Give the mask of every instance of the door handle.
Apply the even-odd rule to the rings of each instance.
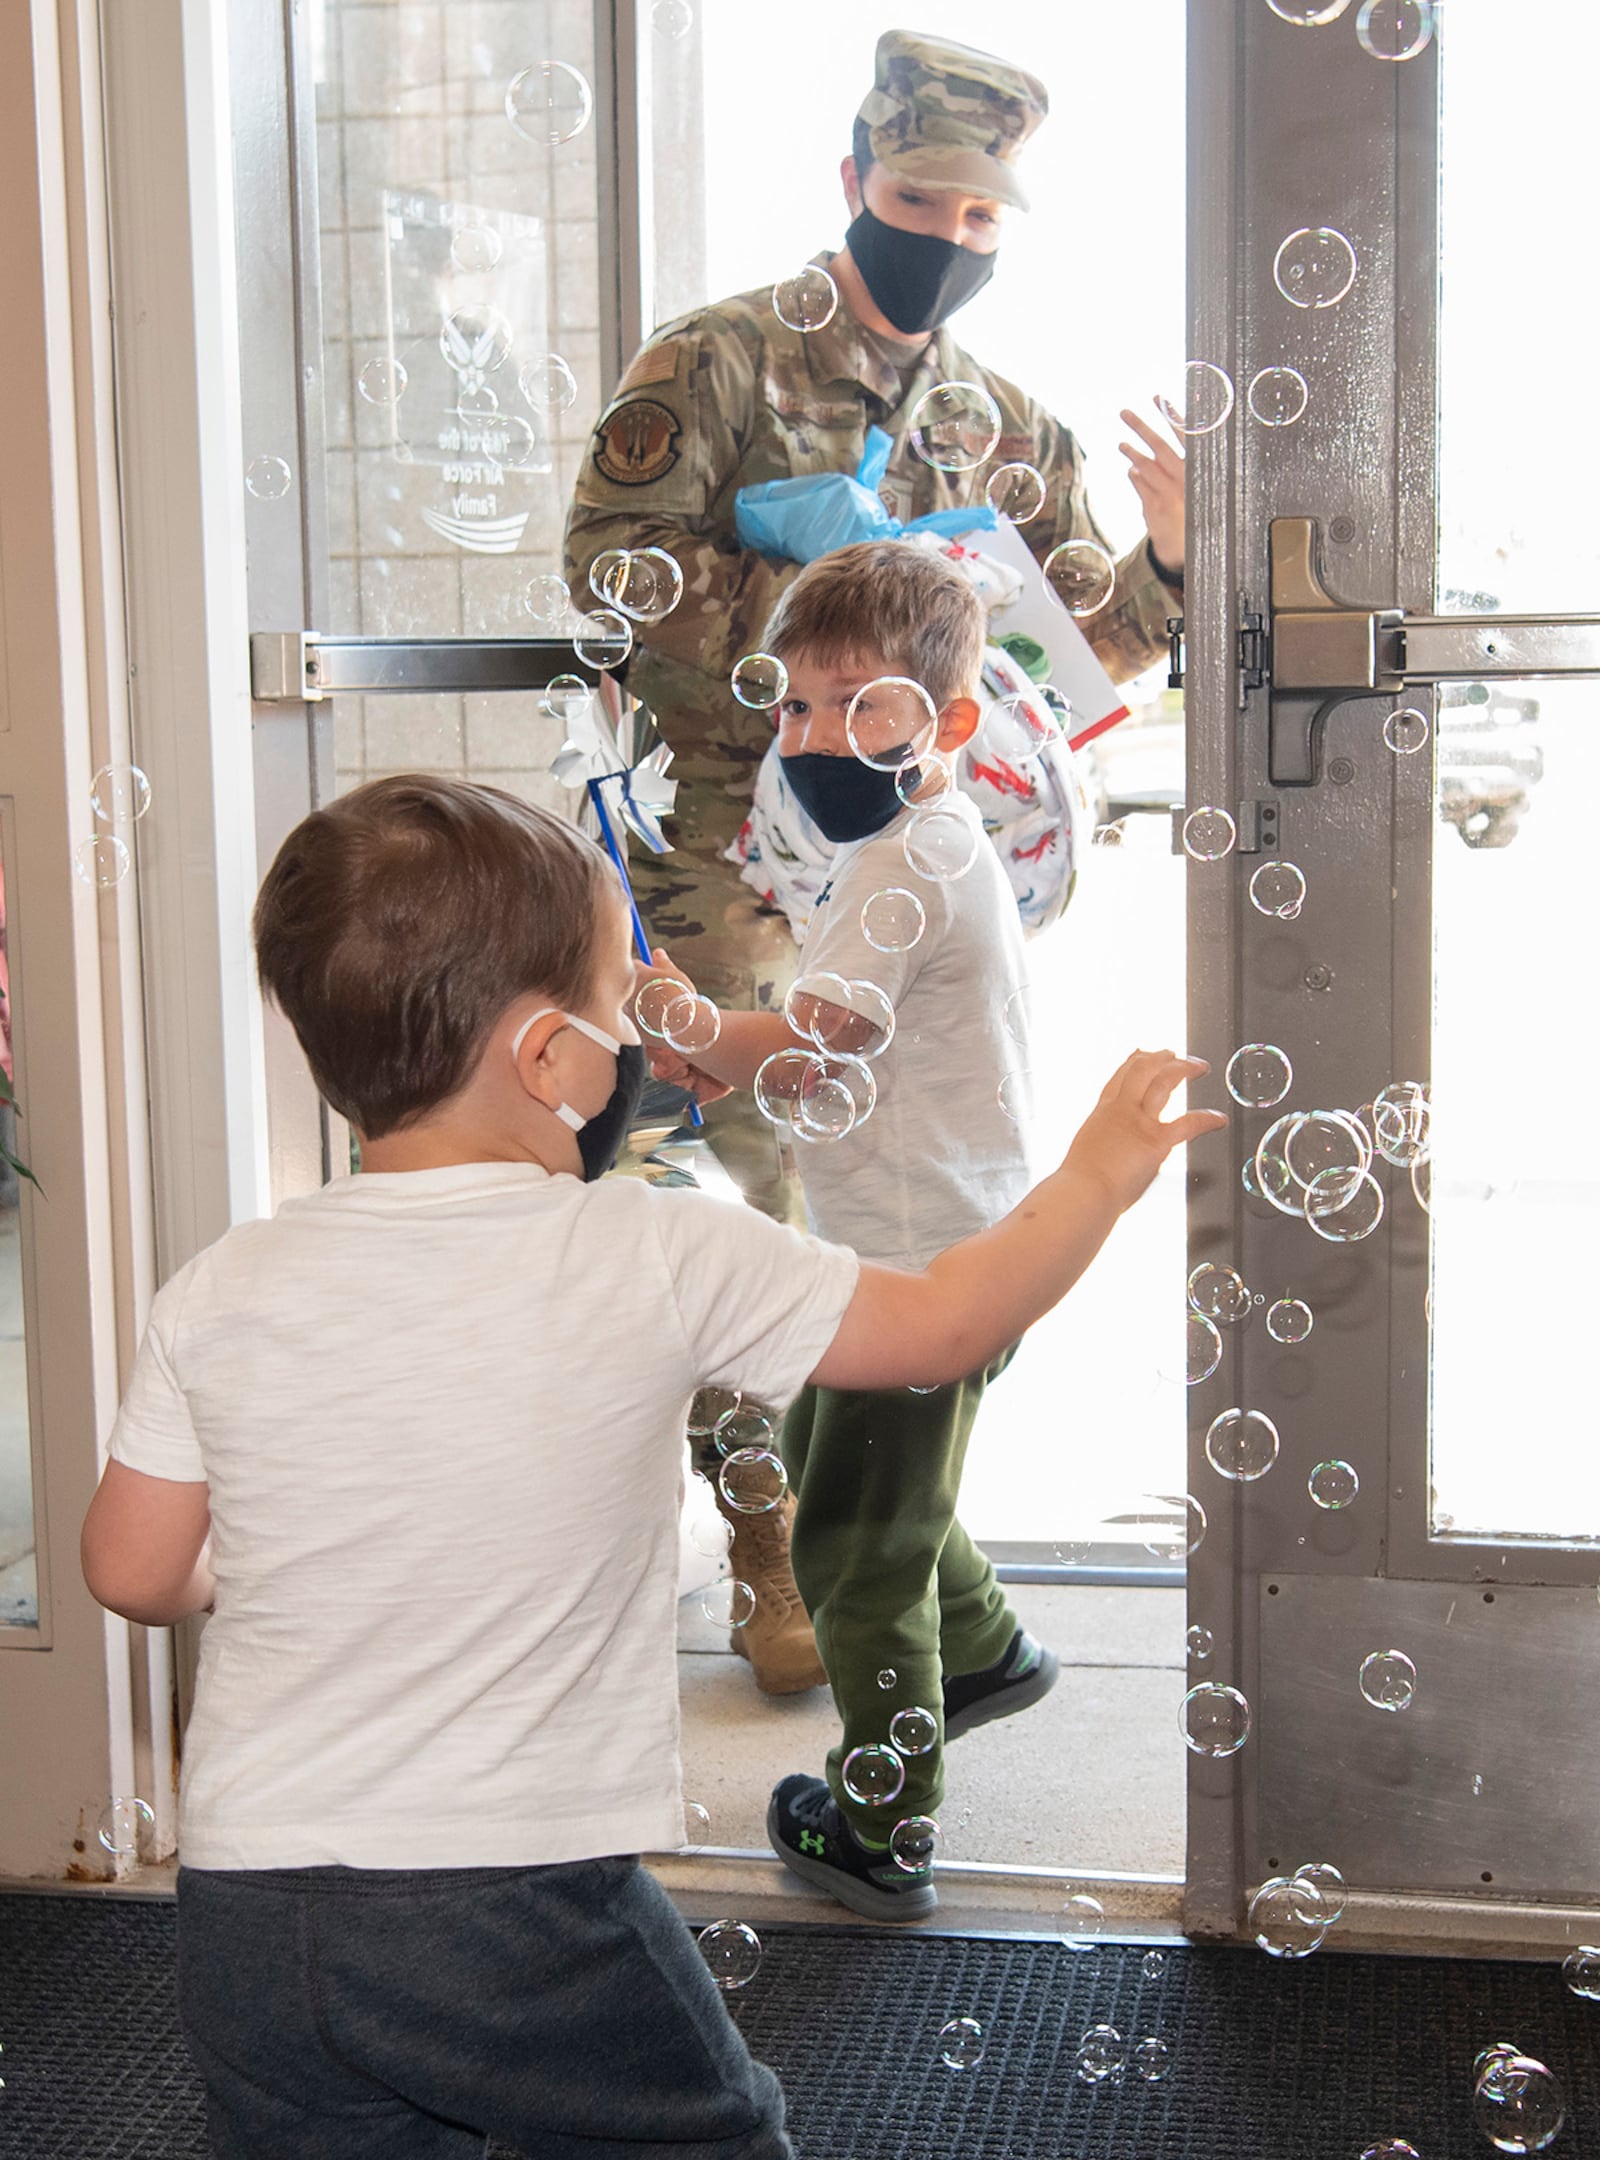
[[[1269,696],[1268,776],[1273,786],[1310,786],[1319,779],[1321,738],[1327,715],[1341,703],[1442,681],[1600,674],[1600,615],[1413,615],[1400,608],[1347,608],[1328,592],[1319,573],[1316,520],[1300,517],[1275,519],[1268,530],[1271,598],[1265,675]]]

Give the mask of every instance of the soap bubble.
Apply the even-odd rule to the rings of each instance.
[[[813,1061],[811,1055],[802,1048],[786,1048],[773,1053],[758,1067],[753,1084],[753,1093],[758,1111],[780,1129],[792,1128],[795,1107],[806,1072]]]
[[[882,1055],[894,1038],[897,1023],[894,1008],[886,992],[875,982],[865,979],[852,979],[847,985],[849,1016],[856,1025],[827,1021],[825,1016],[818,1016],[812,1032],[820,1038],[819,1047],[871,1061]],[[860,1041],[860,1022],[865,1022],[874,1033]]]
[[[759,1938],[747,1924],[731,1920],[718,1920],[702,1930],[697,1937],[698,1947],[717,1985],[727,1993],[749,1984],[755,1976],[762,1954]]]
[[[689,987],[675,978],[654,975],[642,985],[633,1001],[634,1016],[642,1032],[658,1040],[663,1040],[666,1017],[676,1004],[689,993]]]
[[[863,904],[860,917],[863,936],[872,947],[885,953],[900,953],[914,948],[925,932],[926,916],[923,905],[914,893],[902,887],[889,887],[871,895]]]
[[[733,1578],[725,1578],[709,1586],[702,1595],[702,1609],[707,1619],[717,1625],[737,1628],[745,1625],[754,1614],[756,1607],[755,1594],[748,1584]]]
[[[949,2068],[958,2072],[973,2069],[982,2061],[985,2050],[984,2030],[980,2022],[970,2017],[962,2016],[948,2020],[942,2027],[939,2036],[939,2053],[941,2061]]]
[[[733,1532],[732,1525],[719,1513],[705,1520],[696,1521],[691,1530],[691,1543],[695,1550],[711,1558],[721,1560],[727,1557],[731,1544]]]
[[[1427,716],[1416,708],[1401,708],[1390,712],[1383,724],[1383,740],[1389,750],[1398,755],[1411,755],[1421,750],[1429,740],[1430,726]]]
[[[541,574],[529,580],[524,590],[522,604],[524,610],[536,624],[554,630],[560,629],[567,621],[571,607],[570,590],[565,580],[555,574]]]
[[[1586,2000],[1600,2001],[1600,1947],[1581,1946],[1566,1956],[1562,1967],[1563,1979],[1570,1992]]]
[[[808,333],[824,327],[832,320],[838,308],[839,296],[835,281],[825,268],[812,264],[775,284],[771,295],[773,311],[781,323],[796,332]]]
[[[480,388],[484,377],[499,370],[511,352],[515,335],[504,313],[487,304],[472,304],[449,311],[443,319],[439,340],[440,354],[463,382]],[[498,401],[492,398],[488,409],[493,410]]]
[[[1269,1337],[1278,1342],[1291,1345],[1303,1342],[1312,1331],[1314,1319],[1311,1309],[1302,1300],[1287,1297],[1276,1300],[1269,1308],[1266,1315],[1266,1326]]]
[[[1246,1107],[1269,1108],[1283,1100],[1292,1084],[1292,1066],[1287,1054],[1275,1046],[1264,1044],[1247,1044],[1232,1054],[1225,1069],[1225,1083],[1232,1098]]]
[[[1374,1132],[1379,1153],[1391,1164],[1405,1168],[1429,1155],[1431,1147],[1431,1100],[1428,1085],[1418,1082],[1392,1082],[1377,1093],[1372,1106]]]
[[[1473,2107],[1474,2122],[1497,2151],[1520,2155],[1538,2152],[1550,2145],[1562,2129],[1566,2118],[1565,2100],[1558,2081],[1543,2063],[1522,2054],[1497,2054],[1476,2080]]]
[[[936,806],[919,812],[906,828],[901,846],[909,868],[931,882],[952,881],[966,875],[976,860],[980,836],[973,823],[953,807]]]
[[[850,701],[845,718],[845,735],[855,756],[874,771],[893,771],[916,761],[933,748],[938,729],[938,711],[924,686],[906,677],[885,676],[862,687]]]
[[[1251,1482],[1266,1474],[1276,1462],[1281,1441],[1275,1423],[1266,1413],[1234,1406],[1220,1413],[1208,1428],[1205,1445],[1208,1460],[1221,1476],[1237,1482]]]
[[[730,680],[735,699],[749,709],[760,710],[775,707],[787,696],[789,687],[788,671],[782,661],[766,653],[754,653],[741,657],[732,670]]]
[[[457,268],[468,274],[479,274],[495,268],[504,249],[501,235],[493,226],[472,223],[457,226],[452,232],[450,253]]]
[[[1043,507],[1049,487],[1043,476],[1031,465],[1021,461],[1000,465],[989,475],[985,488],[986,500],[996,513],[1019,525],[1031,521]]]
[[[920,1706],[908,1706],[896,1712],[890,1723],[889,1738],[891,1745],[903,1756],[917,1756],[929,1752],[938,1742],[938,1722],[932,1711]]]
[[[1329,1211],[1335,1195],[1342,1191],[1346,1198],[1354,1198],[1358,1178],[1371,1162],[1371,1146],[1361,1122],[1342,1111],[1312,1111],[1297,1118],[1283,1139],[1282,1154],[1295,1181],[1308,1190],[1320,1175],[1330,1175],[1318,1212]]]
[[[1343,1916],[1348,1900],[1348,1889],[1341,1871],[1330,1862],[1305,1864],[1295,1869],[1293,1879],[1313,1886],[1321,1898],[1326,1924],[1332,1926]]]
[[[1234,818],[1224,809],[1207,804],[1188,813],[1182,828],[1182,843],[1185,853],[1197,861],[1207,862],[1223,859],[1235,846],[1237,834]]]
[[[578,385],[574,371],[563,357],[554,352],[527,361],[520,371],[518,381],[521,393],[531,408],[542,413],[557,414],[570,410],[578,399]]]
[[[1190,1386],[1198,1385],[1214,1373],[1221,1361],[1222,1343],[1219,1330],[1207,1316],[1190,1310],[1186,1315],[1185,1383]]]
[[[894,1669],[890,1668],[881,1669],[877,1676],[877,1683],[880,1689],[887,1691],[893,1689],[897,1683],[897,1675]]]
[[[1206,1662],[1213,1654],[1215,1643],[1213,1631],[1201,1624],[1195,1623],[1188,1628],[1186,1636],[1186,1646],[1189,1657],[1196,1662]]]
[[[572,643],[577,658],[586,665],[600,671],[618,668],[628,657],[633,647],[633,629],[624,617],[609,609],[598,609],[583,615],[574,628]]]
[[[1262,1884],[1252,1896],[1248,1917],[1249,1928],[1258,1946],[1270,1956],[1290,1960],[1307,1957],[1323,1944],[1329,1924],[1321,1895],[1315,1885],[1299,1877],[1275,1877]]]
[[[700,1850],[709,1840],[711,1826],[709,1814],[705,1808],[697,1803],[685,1802],[683,1808],[685,1834],[683,1843],[679,1849],[681,1853],[689,1854]]]
[[[102,766],[92,777],[90,797],[91,808],[96,819],[115,828],[137,822],[147,814],[151,803],[151,789],[147,774],[136,764]]]
[[[934,385],[919,401],[911,417],[910,439],[913,452],[927,463],[943,471],[960,472],[974,469],[992,454],[1003,428],[997,403],[981,385],[958,381]]]
[[[142,1835],[155,1827],[154,1809],[140,1797],[114,1797],[99,1816],[97,1831],[99,1841],[106,1851],[121,1857],[137,1855]]]
[[[787,1491],[787,1478],[781,1458],[771,1448],[740,1448],[729,1454],[720,1466],[717,1482],[724,1501],[741,1515],[767,1513],[781,1505]]]
[[[892,1860],[905,1873],[915,1875],[926,1874],[932,1867],[941,1839],[940,1827],[935,1819],[917,1814],[896,1823],[890,1835],[889,1848]]]
[[[78,844],[73,855],[74,871],[83,883],[99,889],[109,889],[124,881],[132,867],[132,853],[124,841],[114,834],[96,834]]]
[[[1097,2024],[1085,2031],[1079,2039],[1075,2056],[1077,2074],[1085,2083],[1098,2084],[1119,2077],[1126,2064],[1127,2053],[1122,2034],[1111,2024]]]
[[[1275,429],[1285,428],[1298,422],[1305,412],[1309,396],[1307,382],[1297,369],[1284,365],[1276,365],[1262,369],[1252,378],[1247,391],[1247,404],[1252,417],[1262,425]]]
[[[1286,22],[1305,27],[1327,24],[1338,18],[1350,4],[1350,0],[1266,0],[1272,12]]]
[[[571,141],[589,124],[594,106],[590,86],[580,71],[561,61],[545,60],[516,74],[505,93],[504,108],[509,122],[519,135],[533,143],[553,147]]]
[[[657,34],[675,42],[686,36],[693,26],[694,16],[689,0],[654,0],[651,18],[653,27]]]
[[[741,1448],[754,1447],[771,1447],[774,1443],[775,1429],[773,1421],[765,1412],[754,1404],[745,1404],[741,1402],[719,1416],[713,1429],[715,1441],[725,1455]]]
[[[1189,1275],[1187,1285],[1188,1302],[1196,1312],[1216,1321],[1230,1324],[1244,1317],[1250,1309],[1251,1294],[1237,1271],[1220,1263],[1203,1261]]]
[[[595,599],[603,603],[607,602],[606,581],[627,558],[630,551],[623,548],[609,548],[601,551],[591,561],[587,575],[589,588]]]
[[[292,484],[291,468],[282,458],[266,453],[252,459],[245,469],[245,483],[249,492],[258,499],[265,501],[278,500],[287,495]]]
[[[997,1088],[996,1100],[1001,1110],[1013,1123],[1024,1124],[1031,1118],[1033,1109],[1033,1077],[1031,1071],[1013,1071],[1006,1074]]]
[[[673,1000],[661,1014],[661,1038],[680,1055],[690,1060],[714,1046],[721,1032],[721,1013],[713,1001],[696,993],[684,992]]]
[[[1141,1501],[1136,1521],[1145,1550],[1159,1560],[1174,1561],[1192,1556],[1203,1541],[1207,1527],[1207,1516],[1201,1503],[1191,1495],[1146,1495]]]
[[[845,1792],[854,1802],[878,1807],[890,1805],[903,1788],[905,1776],[904,1760],[892,1747],[877,1742],[853,1748],[844,1758],[841,1775]]]
[[[1171,2050],[1169,2044],[1157,2036],[1148,2036],[1138,2041],[1132,2050],[1131,2063],[1135,2075],[1144,2082],[1155,2083],[1165,2078],[1171,2069]]]
[[[1435,19],[1432,0],[1364,0],[1357,18],[1357,38],[1363,50],[1373,58],[1398,63],[1414,58],[1426,48],[1434,35]]]
[[[603,581],[605,601],[635,622],[657,624],[677,606],[682,596],[684,583],[682,569],[671,553],[657,547],[625,552],[621,561],[611,565]]]
[[[1088,1893],[1074,1893],[1064,1901],[1061,1910],[1061,1939],[1064,1947],[1078,1953],[1090,1950],[1101,1933],[1104,1923],[1104,1909],[1100,1901]]]
[[[1031,989],[1025,984],[1010,994],[1003,1007],[1002,1020],[1006,1034],[1021,1047],[1026,1048],[1031,1045]]]
[[[1251,876],[1248,890],[1251,903],[1260,914],[1291,920],[1299,916],[1307,888],[1304,874],[1295,863],[1284,861],[1270,861],[1260,865]]]
[[[793,1103],[793,1128],[797,1137],[817,1143],[836,1141],[848,1136],[860,1118],[853,1092],[831,1068],[829,1060],[813,1059],[808,1062]]]
[[[984,751],[1015,767],[1038,757],[1051,743],[1059,739],[1059,730],[1052,710],[1036,690],[1001,697],[984,712],[978,739]]]
[[[716,1385],[710,1385],[699,1388],[692,1397],[685,1428],[691,1437],[703,1437],[714,1432],[719,1424],[739,1409],[742,1399],[740,1391]]]
[[[1371,1653],[1363,1660],[1359,1670],[1360,1690],[1369,1704],[1381,1710],[1399,1712],[1409,1708],[1414,1697],[1417,1675],[1415,1666],[1410,1658],[1398,1650],[1388,1649]]]
[[[1222,1758],[1233,1755],[1244,1745],[1250,1733],[1251,1717],[1248,1704],[1238,1689],[1204,1681],[1188,1691],[1180,1709],[1180,1729],[1189,1751],[1205,1757]]]
[[[1327,1242],[1348,1243],[1365,1239],[1377,1229],[1384,1212],[1384,1195],[1375,1178],[1367,1170],[1354,1174],[1341,1169],[1324,1171],[1310,1181],[1305,1190],[1304,1213],[1309,1226]]]
[[[1285,237],[1274,258],[1274,279],[1281,294],[1298,308],[1317,309],[1335,305],[1348,293],[1356,277],[1357,259],[1352,243],[1341,233],[1328,227],[1300,228]]]
[[[905,763],[896,768],[893,781],[894,793],[904,807],[922,808],[942,800],[955,786],[955,762],[934,750],[929,750],[915,763]]]
[[[358,392],[366,402],[381,407],[395,404],[407,388],[408,374],[403,362],[397,358],[377,356],[368,360],[360,369],[357,380]]]
[[[1411,1163],[1409,1173],[1413,1192],[1419,1206],[1426,1212],[1431,1213],[1431,1160],[1426,1157],[1419,1157]]]
[[[1177,434],[1186,437],[1196,437],[1213,431],[1222,425],[1232,412],[1235,400],[1234,384],[1226,371],[1209,362],[1189,361],[1185,367],[1182,390],[1178,398],[1157,397],[1158,408]]]
[[[1116,580],[1116,565],[1106,550],[1093,540],[1069,540],[1051,551],[1043,563],[1044,578],[1056,596],[1075,618],[1083,620],[1100,611],[1111,600]]]
[[[1364,2150],[1360,2160],[1422,2160],[1418,2150],[1405,2140],[1398,2138],[1382,2138]]]
[[[848,1024],[849,1001],[851,985],[847,979],[832,970],[814,970],[799,973],[786,994],[783,1011],[786,1023],[794,1033],[824,1049],[830,1048],[830,1039]]]
[[[1311,1498],[1318,1507],[1331,1512],[1340,1510],[1352,1503],[1359,1493],[1359,1476],[1352,1465],[1341,1459],[1329,1459],[1314,1466],[1308,1477],[1308,1490]]]

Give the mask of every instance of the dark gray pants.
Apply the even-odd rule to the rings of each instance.
[[[629,1856],[546,1867],[378,1870],[335,1867],[178,1873],[178,1989],[184,2035],[206,2085],[209,2131],[219,2160],[479,2160],[489,2134],[541,2160],[788,2160],[778,2080],[751,2058],[691,1937],[658,1884]]]

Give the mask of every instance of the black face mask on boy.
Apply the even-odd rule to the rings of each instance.
[[[906,805],[896,783],[910,792],[919,776],[914,765],[891,771],[868,766],[856,758],[807,752],[779,758],[783,776],[796,800],[829,841],[839,844],[864,839],[883,829]]]
[[[614,1166],[639,1105],[649,1071],[643,1047],[637,1043],[626,1044],[578,1015],[562,1012],[560,1018],[616,1057],[616,1080],[612,1093],[600,1110],[587,1120],[563,1100],[554,1105],[554,1114],[575,1134],[585,1182],[595,1182]],[[555,1008],[544,1008],[527,1018],[510,1046],[514,1060],[533,1021],[548,1015]]]
[[[875,305],[895,328],[909,337],[935,330],[989,282],[995,268],[995,253],[982,254],[936,235],[909,232],[882,222],[864,204],[847,232],[846,245]]]

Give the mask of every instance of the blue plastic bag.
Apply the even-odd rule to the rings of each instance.
[[[892,448],[892,438],[876,426],[869,430],[855,477],[842,473],[807,475],[745,487],[735,496],[736,532],[740,545],[806,564],[843,546],[924,530],[947,535],[995,529],[999,520],[988,505],[942,510],[905,523],[891,516],[878,494]]]

